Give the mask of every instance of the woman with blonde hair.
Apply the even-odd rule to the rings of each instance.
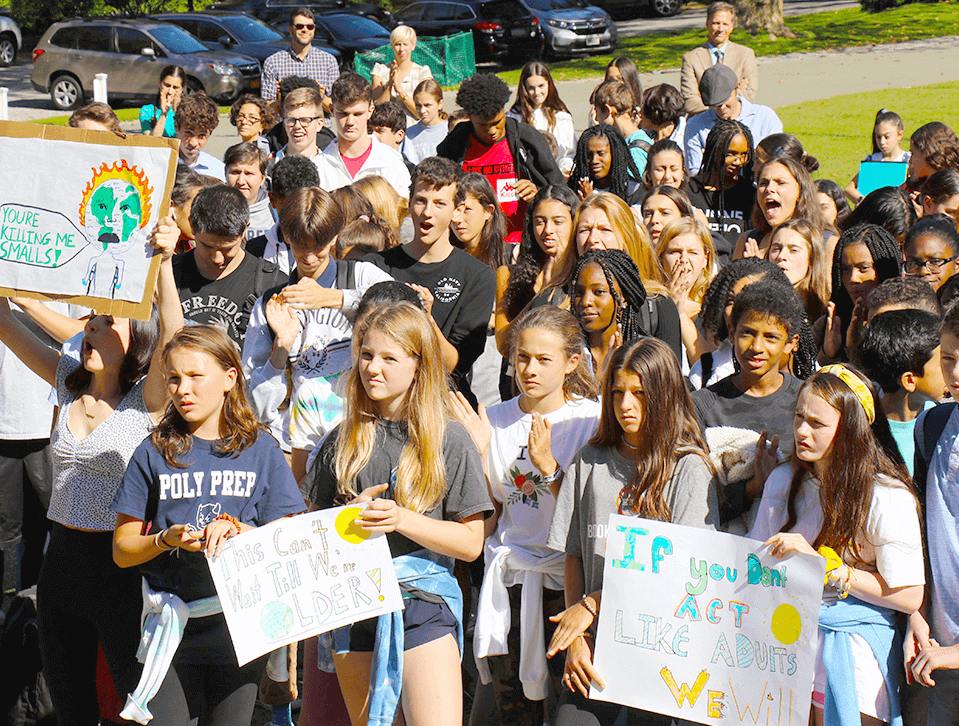
[[[467,430],[454,420],[446,373],[440,356],[438,336],[427,314],[408,303],[387,303],[363,316],[354,329],[352,348],[354,367],[346,379],[344,419],[325,440],[305,483],[314,504],[323,509],[349,502],[365,506],[355,525],[370,533],[385,532],[406,605],[403,611],[355,623],[346,637],[335,636],[334,663],[352,723],[392,723],[400,706],[409,726],[449,726],[462,723],[462,593],[452,573],[454,560],[474,561],[483,550],[485,514],[493,510],[479,453]]]
[[[645,289],[652,294],[667,294],[666,276],[653,251],[649,235],[645,228],[637,223],[632,211],[621,198],[607,192],[599,192],[582,201],[578,209],[574,223],[574,237],[579,258],[591,249],[618,249],[627,252],[639,268]]]
[[[377,175],[360,178],[351,185],[353,189],[365,197],[381,220],[389,225],[393,234],[402,243],[408,242],[412,237],[412,225],[408,213],[408,202],[396,192],[392,185],[382,177]]]
[[[407,25],[399,25],[390,32],[390,42],[395,58],[388,66],[381,63],[375,64],[372,73],[373,103],[377,104],[392,100],[401,104],[407,112],[409,126],[418,120],[414,99],[414,91],[422,81],[433,77],[429,66],[416,64],[412,60],[412,54],[416,46],[417,38],[415,30]]]
[[[676,304],[679,313],[685,357],[681,362],[685,373],[709,347],[696,325],[705,292],[714,275],[716,253],[708,227],[698,219],[683,216],[668,223],[661,232],[657,246],[657,257],[668,276],[668,287],[670,296]]]

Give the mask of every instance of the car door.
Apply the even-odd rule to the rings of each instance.
[[[75,39],[76,45],[68,55],[67,69],[74,73],[87,93],[92,93],[94,76],[99,73],[113,74],[117,60],[112,26],[104,24],[86,24],[78,26]]]
[[[229,32],[219,24],[213,21],[202,19],[197,19],[196,23],[197,27],[196,31],[191,31],[203,44],[215,50],[220,49],[231,49],[235,43],[231,42],[225,45],[219,42],[221,38],[226,37],[234,40]]]
[[[118,55],[116,81],[111,80],[111,90],[130,98],[149,99],[157,94],[159,83],[159,75],[165,64],[160,60],[161,50],[147,34],[136,28],[120,26],[116,28]],[[148,48],[152,51],[152,55],[144,55],[143,50]]]

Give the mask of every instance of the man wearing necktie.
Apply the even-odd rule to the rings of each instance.
[[[718,1],[710,4],[707,10],[706,26],[708,38],[706,43],[684,54],[681,72],[681,93],[684,99],[686,113],[691,116],[706,111],[699,92],[699,82],[706,69],[717,64],[727,65],[736,73],[737,77],[745,81],[741,93],[749,101],[754,100],[758,89],[758,70],[753,49],[731,42],[729,38],[736,21],[735,7],[728,2]]]

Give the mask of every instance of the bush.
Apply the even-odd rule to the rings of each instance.
[[[861,7],[864,11],[871,12],[877,12],[919,2],[932,3],[938,2],[938,0],[860,0]]]
[[[11,14],[25,35],[35,36],[39,37],[50,25],[66,18],[89,15],[95,4],[95,0],[11,0]]]

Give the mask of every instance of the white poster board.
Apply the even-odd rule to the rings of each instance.
[[[733,535],[612,514],[608,527],[602,600],[594,662],[607,687],[601,691],[593,684],[589,697],[706,724],[767,724],[771,726],[807,726],[818,637],[818,620],[825,570],[824,559],[800,554],[781,560],[769,556],[760,542]]]
[[[386,537],[363,530],[355,520],[364,508],[349,506],[307,513],[274,522],[230,539],[217,560],[209,560],[212,575],[240,665],[244,664],[279,647],[358,621],[403,609],[403,604]]]
[[[0,294],[64,300],[114,314],[144,319],[149,317],[159,260],[147,241],[158,220],[167,213],[177,158],[176,140],[12,122],[0,122],[0,167],[8,171],[0,179]]]

